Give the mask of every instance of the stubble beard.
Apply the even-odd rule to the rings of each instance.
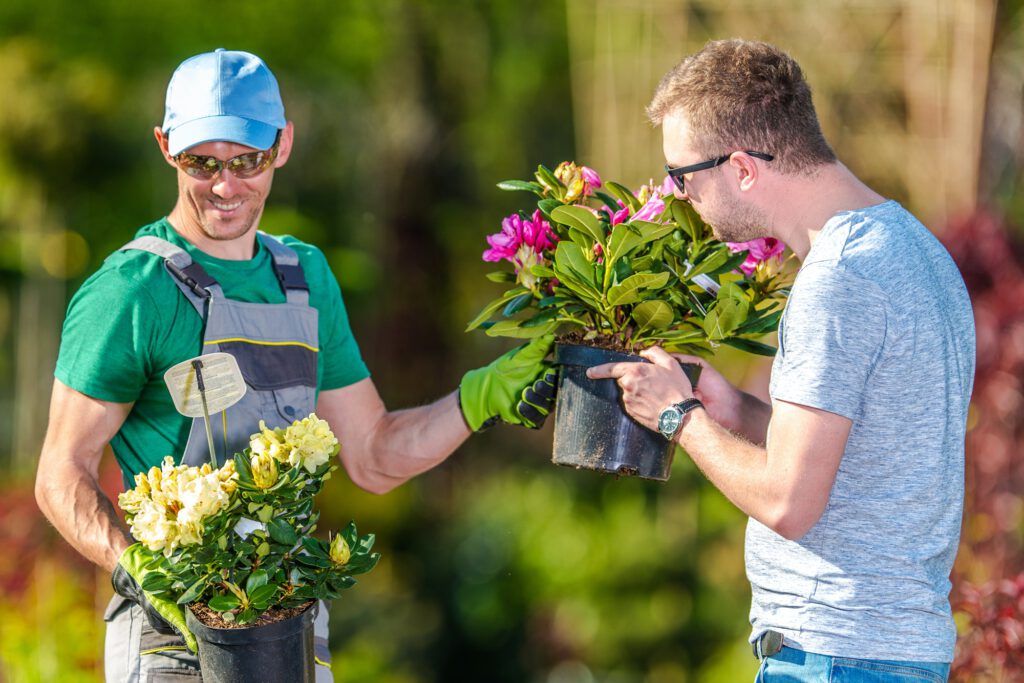
[[[707,221],[716,239],[725,242],[747,242],[752,240],[769,236],[769,231],[765,228],[766,220],[762,214],[749,205],[742,205],[737,202],[733,202],[721,213],[728,214],[728,218]]]

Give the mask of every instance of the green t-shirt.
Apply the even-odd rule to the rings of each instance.
[[[159,463],[167,454],[179,458],[187,442],[193,419],[178,414],[163,379],[164,372],[174,365],[202,353],[202,319],[167,272],[161,257],[138,250],[114,252],[70,300],[54,376],[71,388],[100,400],[123,403],[134,402],[133,409],[110,445],[127,480]],[[317,392],[351,385],[369,376],[350,326],[338,284],[320,249],[284,235],[280,240],[296,251],[310,289],[309,304],[318,310],[319,352],[317,356]],[[183,239],[164,218],[139,230],[136,237],[148,235],[162,238],[186,250],[221,286],[226,298],[253,303],[285,303],[285,297],[274,272],[270,253],[257,241],[258,252],[250,261],[221,260],[204,253]]]

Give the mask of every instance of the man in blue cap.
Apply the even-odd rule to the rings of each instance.
[[[166,162],[177,170],[178,200],[168,216],[138,230],[135,239],[110,256],[71,300],[64,326],[51,403],[50,422],[39,465],[36,493],[39,506],[64,537],[87,558],[112,572],[116,594],[107,610],[106,681],[160,680],[156,676],[199,677],[194,640],[177,605],[144,593],[140,551],[96,481],[103,450],[110,444],[127,484],[171,453],[190,465],[210,460],[203,423],[178,414],[162,377],[168,368],[202,353],[228,352],[237,358],[248,389],[215,430],[230,454],[244,449],[260,418],[272,427],[285,425],[314,411],[329,423],[342,445],[340,459],[353,482],[367,490],[381,494],[444,461],[471,433],[497,421],[538,427],[553,405],[553,375],[545,359],[552,339],[538,339],[464,375],[459,390],[429,405],[397,412],[387,411],[369,375],[351,331],[338,283],[318,248],[287,236],[275,238],[257,230],[275,171],[287,163],[293,147],[293,124],[286,119],[276,80],[262,60],[247,52],[219,50],[189,58],[177,68],[168,87],[164,125],[153,131]],[[316,622],[317,681],[331,681],[325,611],[321,610]]]

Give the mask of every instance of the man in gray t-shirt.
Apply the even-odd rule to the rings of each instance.
[[[764,42],[715,41],[679,64],[662,81],[647,112],[663,128],[665,153],[678,197],[688,199],[721,239],[736,242],[771,236],[783,240],[803,262],[784,312],[770,386],[770,406],[737,389],[699,358],[679,357],[705,366],[696,395],[673,357],[657,348],[644,352],[651,364],[621,363],[592,368],[591,377],[617,377],[628,412],[653,430],[666,412],[685,413],[680,427],[660,431],[681,444],[713,484],[750,517],[746,539],[746,565],[753,592],[751,641],[762,664],[759,681],[941,681],[947,678],[956,635],[948,599],[962,513],[964,437],[975,364],[974,319],[965,286],[951,258],[930,232],[896,202],[884,200],[839,163],[821,134],[808,87],[796,62]]]

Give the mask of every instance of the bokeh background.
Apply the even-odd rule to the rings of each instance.
[[[258,52],[277,74],[298,141],[291,162],[278,174],[262,227],[321,245],[343,288],[356,336],[381,393],[391,408],[426,403],[454,389],[462,373],[508,348],[505,342],[461,330],[497,291],[480,259],[485,239],[525,198],[497,190],[495,184],[571,158],[633,187],[661,174],[660,136],[642,111],[662,73],[710,39],[736,36],[774,41],[803,64],[828,138],[842,160],[875,189],[908,205],[949,247],[963,270],[977,311],[979,362],[968,443],[968,501],[953,596],[961,637],[954,677],[962,681],[1024,681],[1022,506],[1024,426],[1024,253],[1018,240],[1024,220],[1024,2],[1020,0],[376,0],[307,0],[303,3],[82,0],[4,0],[0,5],[0,527],[0,681],[101,681],[102,609],[111,594],[108,578],[80,559],[43,520],[31,496],[61,325],[68,298],[108,253],[172,207],[176,181],[152,141],[170,72],[184,57],[221,46]],[[499,427],[473,438],[444,465],[385,496],[369,495],[338,476],[321,498],[327,528],[356,518],[362,531],[376,531],[383,561],[333,607],[331,640],[337,682],[661,683],[749,681],[757,668],[746,644],[749,591],[742,568],[743,517],[679,453],[668,483],[609,478],[550,465],[551,425],[537,433]],[[715,360],[729,377],[763,397],[767,363],[723,352]],[[111,496],[121,483],[109,457],[102,477]]]

